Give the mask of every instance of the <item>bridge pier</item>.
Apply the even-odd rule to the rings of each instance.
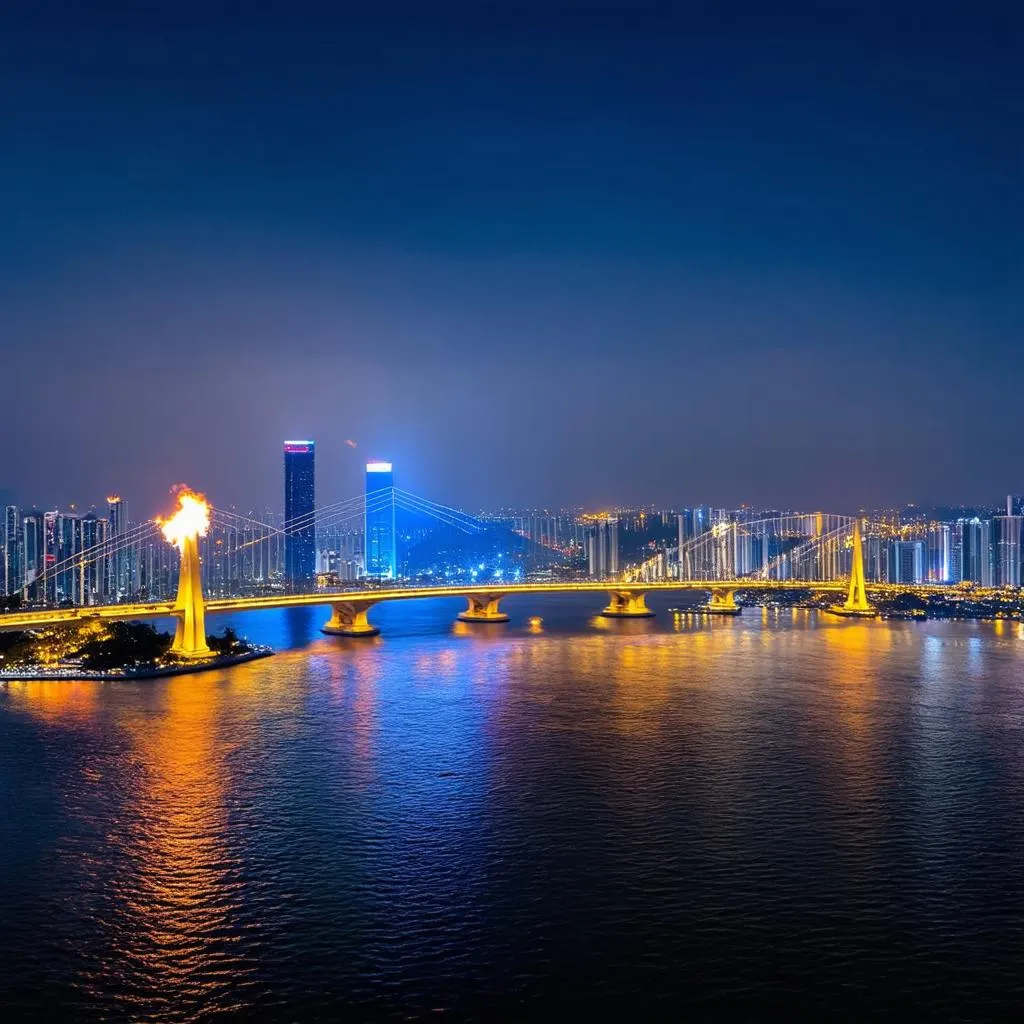
[[[356,602],[350,601],[333,603],[331,617],[321,629],[322,633],[350,637],[371,637],[379,634],[381,630],[368,622],[368,612],[375,602],[369,601]]]
[[[503,594],[488,594],[486,595],[464,595],[467,600],[467,609],[457,615],[459,621],[472,623],[504,623],[509,621],[509,616],[499,610],[499,602]]]
[[[655,613],[646,606],[646,593],[627,591],[610,591],[609,596],[609,603],[600,613],[603,617],[620,618],[642,618],[653,617]]]
[[[736,588],[714,588],[711,592],[710,600],[702,610],[709,614],[730,615],[739,615],[743,609],[735,600]]]

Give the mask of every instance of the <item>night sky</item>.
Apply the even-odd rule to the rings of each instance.
[[[321,504],[358,492],[363,460],[393,458],[400,486],[460,506],[642,502],[838,509],[909,500],[988,502],[1024,489],[1021,422],[1024,321],[1024,24],[1017,4],[770,4],[420,3],[414,8],[301,4],[4,4],[0,19],[0,337],[4,414],[0,486],[27,504],[88,503],[118,489],[137,518],[160,510],[169,485],[185,480],[222,504],[281,506],[281,440],[314,437]]]

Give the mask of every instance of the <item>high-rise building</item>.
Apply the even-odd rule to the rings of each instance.
[[[972,582],[982,586],[992,586],[992,565],[991,522],[975,517],[971,519],[960,519],[956,525],[958,540],[960,570],[958,580],[966,582]]]
[[[105,566],[105,596],[107,601],[114,602],[128,597],[131,591],[129,570],[130,564],[129,552],[125,550],[124,539],[127,532],[126,511],[123,499],[115,494],[107,497],[108,509],[108,536],[111,541],[110,551]]]
[[[366,463],[365,488],[365,538],[364,542],[365,572],[368,577],[380,579],[394,579],[397,574],[397,555],[393,467],[391,462],[378,461]]]
[[[595,579],[616,579],[619,572],[619,551],[618,518],[609,516],[593,525],[587,537],[588,575]]]
[[[58,528],[59,512],[54,510],[43,513],[43,534],[44,546],[43,569],[43,587],[40,596],[48,603],[54,604],[57,602],[55,569],[58,559],[58,549],[59,545]]]
[[[925,546],[923,541],[891,541],[888,551],[888,582],[898,584],[919,584],[925,581]]]
[[[3,577],[4,595],[10,595],[21,591],[23,577],[22,564],[22,540],[21,519],[18,507],[12,504],[5,507],[3,542]]]
[[[1022,534],[1024,534],[1024,517],[1012,515],[994,517],[992,521],[992,531],[994,571],[994,585],[1019,587],[1021,583]]]
[[[36,581],[43,571],[45,560],[43,515],[36,510],[23,516],[22,525],[23,576],[21,584],[25,595],[29,600],[34,600],[41,596],[36,594]]]
[[[54,575],[55,600],[58,604],[69,603],[84,603],[80,598],[78,585],[79,581],[75,565],[75,556],[80,552],[81,536],[81,521],[76,514],[60,514],[57,523],[57,545],[56,558],[57,570]]]
[[[91,510],[81,521],[81,541],[80,548],[82,555],[79,565],[79,578],[78,587],[81,603],[88,604],[99,604],[104,600],[103,590],[104,586],[106,561],[102,547],[107,539],[108,520],[97,517]]]
[[[298,590],[312,589],[315,583],[316,553],[315,522],[315,453],[314,442],[310,440],[284,441],[285,530],[287,535],[285,545],[285,578],[289,586]]]
[[[926,537],[927,551],[927,565],[926,574],[929,582],[947,583],[954,581],[953,529],[949,523],[934,523],[929,526]]]

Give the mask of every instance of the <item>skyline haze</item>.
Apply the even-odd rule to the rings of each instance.
[[[409,489],[461,507],[701,503],[843,509],[917,501],[988,504],[1019,490],[1019,346],[1024,317],[1022,261],[1020,13],[989,4],[965,12],[938,4],[925,20],[907,9],[790,5],[769,15],[747,2],[725,14],[642,5],[517,4],[513,11],[446,5],[397,18],[316,6],[249,5],[243,18],[222,7],[184,4],[165,10],[43,4],[0,13],[0,87],[17,101],[0,114],[7,152],[0,166],[0,306],[9,435],[0,485],[22,502],[89,502],[116,488],[137,516],[160,511],[172,484],[183,480],[228,504],[280,505],[282,438],[309,436],[318,442],[318,493],[328,501],[359,492],[363,462],[387,457]]]

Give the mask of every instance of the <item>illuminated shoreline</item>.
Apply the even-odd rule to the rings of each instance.
[[[237,654],[219,656],[194,662],[163,666],[153,665],[144,667],[106,670],[87,670],[68,667],[58,668],[29,667],[13,670],[0,670],[0,682],[37,681],[94,681],[133,680],[166,677],[218,669],[270,656],[275,653],[271,647],[255,646],[250,650]]]

